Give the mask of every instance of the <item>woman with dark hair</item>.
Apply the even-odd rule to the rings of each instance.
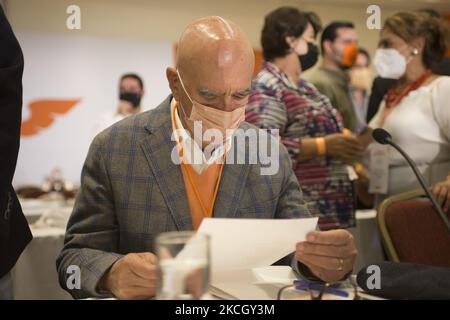
[[[351,227],[355,225],[355,205],[352,178],[357,176],[351,167],[362,154],[364,150],[362,143],[355,137],[345,132],[341,115],[330,103],[329,99],[322,94],[311,84],[301,78],[302,72],[310,68],[317,62],[318,50],[315,39],[321,28],[319,19],[315,14],[302,12],[293,7],[280,7],[266,16],[261,38],[264,60],[263,68],[254,79],[252,85],[253,91],[249,99],[245,120],[263,129],[278,129],[281,140],[290,153],[295,173],[301,185],[305,200],[312,214],[319,216],[319,225],[322,230]]]
[[[424,13],[414,12],[400,12],[387,19],[381,32],[378,48],[374,58],[374,65],[379,75],[384,78],[398,79],[392,88],[386,94],[377,113],[368,126],[374,128],[381,127],[390,132],[394,141],[404,149],[417,164],[427,183],[431,185],[440,181],[450,170],[450,77],[435,74],[431,69],[443,59],[447,50],[447,30],[441,20]],[[370,149],[371,191],[377,194],[377,204],[387,196],[418,188],[419,184],[404,159],[394,150],[373,144]],[[381,157],[385,157],[387,161],[380,162]]]

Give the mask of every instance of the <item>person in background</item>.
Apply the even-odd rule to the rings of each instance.
[[[359,133],[364,130],[365,124],[360,122],[354,109],[350,94],[350,79],[347,72],[355,63],[358,51],[358,39],[356,31],[352,22],[340,21],[335,21],[326,26],[321,35],[321,48],[322,60],[321,65],[310,73],[305,75],[305,79],[312,83],[319,91],[330,99],[332,106],[342,113],[345,128],[355,133]]]
[[[1,5],[0,6],[0,108],[1,113],[0,122],[0,300],[7,299],[13,299],[14,295],[10,270],[14,267],[20,255],[32,238],[31,233],[17,197],[12,185],[13,176],[15,171],[20,142],[20,135],[22,104],[22,78],[24,62],[20,46],[7,20]]]
[[[379,75],[384,78],[398,79],[395,84],[386,94],[377,113],[368,125],[373,128],[382,128],[390,132],[394,141],[407,152],[424,176],[426,182],[430,185],[437,183],[450,171],[450,77],[438,75],[432,71],[433,67],[442,60],[447,50],[447,30],[442,21],[427,14],[415,12],[400,12],[387,19],[381,32],[378,48],[374,58],[374,65]],[[418,188],[419,184],[404,159],[399,153],[388,146],[373,144],[370,148],[370,191],[377,194],[376,205],[388,196]]]
[[[366,119],[370,87],[372,83],[372,74],[370,68],[370,56],[366,49],[358,48],[358,54],[354,66],[349,70],[350,84],[350,91],[353,104],[360,123],[365,123]]]
[[[144,94],[144,84],[142,78],[138,75],[134,73],[128,73],[121,76],[119,83],[119,103],[116,112],[104,114],[95,126],[95,134],[97,134],[113,124],[121,120],[130,115],[136,114],[141,112],[141,101]]]
[[[396,82],[396,79],[384,78],[377,76],[374,80],[372,85],[371,92],[368,105],[367,115],[366,119],[367,123],[375,116],[384,97],[388,90],[393,87]],[[450,76],[450,57],[446,56],[440,63],[436,63],[432,68],[433,72],[440,75],[445,75]],[[442,19],[441,15],[436,11],[432,9],[421,9],[417,11],[429,15],[434,18]]]
[[[364,146],[359,139],[345,132],[341,114],[334,108],[327,97],[321,93],[309,82],[301,78],[302,72],[312,67],[318,59],[318,50],[315,38],[320,29],[320,24],[315,14],[302,12],[292,7],[281,7],[266,15],[261,37],[261,43],[265,61],[262,69],[252,82],[252,91],[246,111],[246,121],[264,129],[279,129],[280,140],[287,148],[290,154],[295,174],[300,182],[305,200],[312,214],[319,216],[319,225],[322,230],[353,227],[355,223],[354,193],[351,179],[355,176],[353,169],[349,174],[349,166],[354,165],[364,151]]]

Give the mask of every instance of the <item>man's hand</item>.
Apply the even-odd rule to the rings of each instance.
[[[373,142],[374,140],[372,136],[373,130],[373,129],[367,126],[366,126],[358,136],[356,136],[357,139],[363,147],[365,150],[369,145],[369,144]]]
[[[364,152],[364,147],[356,137],[350,135],[346,135],[341,133],[332,134],[325,137],[325,141],[326,145],[327,155],[337,158],[341,160],[345,163],[351,165],[359,159],[361,158]]]
[[[157,260],[156,256],[151,253],[130,253],[114,263],[110,270],[104,275],[99,284],[99,289],[109,291],[118,299],[149,299],[155,296],[157,284],[157,268],[156,266]]]
[[[333,230],[324,232],[316,231],[311,232],[306,236],[306,241],[297,243],[295,255],[297,260],[307,266],[314,275],[326,282],[333,282],[341,280],[347,274],[352,271],[357,252],[352,236],[347,230]]]
[[[432,191],[436,198],[436,199],[443,209],[443,210],[446,214],[450,209],[450,174],[445,181],[438,183],[432,187]]]

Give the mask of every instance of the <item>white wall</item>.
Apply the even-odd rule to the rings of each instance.
[[[208,15],[219,15],[232,20],[239,24],[247,34],[255,47],[259,46],[260,32],[265,14],[282,5],[292,5],[304,10],[315,11],[322,19],[325,24],[333,20],[341,19],[350,20],[354,22],[360,35],[361,44],[373,52],[378,36],[378,30],[368,30],[365,25],[366,9],[369,4],[380,4],[383,19],[399,10],[405,10],[416,9],[420,7],[433,7],[441,11],[445,8],[450,12],[448,0],[376,0],[372,1],[360,0],[310,0],[306,1],[298,0],[122,0],[6,0],[8,15],[15,30],[40,31],[61,33],[68,36],[78,34],[97,36],[157,41],[163,41],[176,42],[186,24],[196,18]],[[76,4],[80,6],[82,11],[82,31],[70,31],[65,28],[66,11],[67,5]]]
[[[14,183],[15,187],[26,184],[41,184],[45,176],[50,174],[53,168],[60,167],[65,178],[76,184],[79,180],[82,166],[90,143],[95,134],[96,122],[106,113],[111,113],[116,110],[118,99],[118,79],[125,72],[138,70],[148,88],[142,102],[144,109],[158,105],[169,93],[164,75],[166,67],[172,63],[172,43],[147,42],[136,40],[123,40],[81,36],[68,37],[39,32],[17,32],[17,38],[21,44],[25,59],[23,82],[23,121],[28,121],[34,115],[29,108],[31,102],[44,99],[60,100],[77,99],[81,100],[66,113],[50,115],[55,120],[49,127],[41,128],[37,134],[22,137]]]

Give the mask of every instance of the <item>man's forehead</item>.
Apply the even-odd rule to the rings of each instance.
[[[190,26],[202,36],[204,37],[216,39],[233,39],[236,35],[235,26],[226,20],[218,16],[206,17],[208,18],[201,19],[194,23]],[[187,30],[190,28],[188,26]]]
[[[338,28],[336,32],[337,38],[340,38],[345,40],[350,39],[357,39],[357,33],[355,29],[353,28]]]
[[[180,49],[178,57],[179,67],[182,69],[188,69],[193,66],[197,73],[200,68],[207,68],[209,74],[212,68],[224,69],[233,68],[233,66],[244,68],[246,64],[253,64],[253,51],[251,46],[241,39],[227,39],[225,40],[216,41],[205,43],[198,43],[198,45],[193,47],[192,44],[188,44]]]
[[[183,32],[181,36],[180,41],[181,43],[186,37],[190,40],[193,38],[209,41],[209,40],[232,39],[236,37],[239,33],[239,28],[233,22],[225,20],[221,17],[217,16],[211,16],[196,20],[189,24]]]
[[[196,70],[203,66],[211,72],[211,68],[226,68],[231,65],[242,62],[248,63],[252,63],[252,48],[246,36],[238,26],[232,22],[217,16],[213,16],[197,20],[190,24],[183,33],[180,39],[178,47],[178,62],[177,66],[182,70],[187,69],[195,65]]]
[[[139,81],[138,80],[133,78],[127,78],[129,77],[122,79],[120,82],[120,87],[132,87],[137,86],[135,87],[140,87]]]

